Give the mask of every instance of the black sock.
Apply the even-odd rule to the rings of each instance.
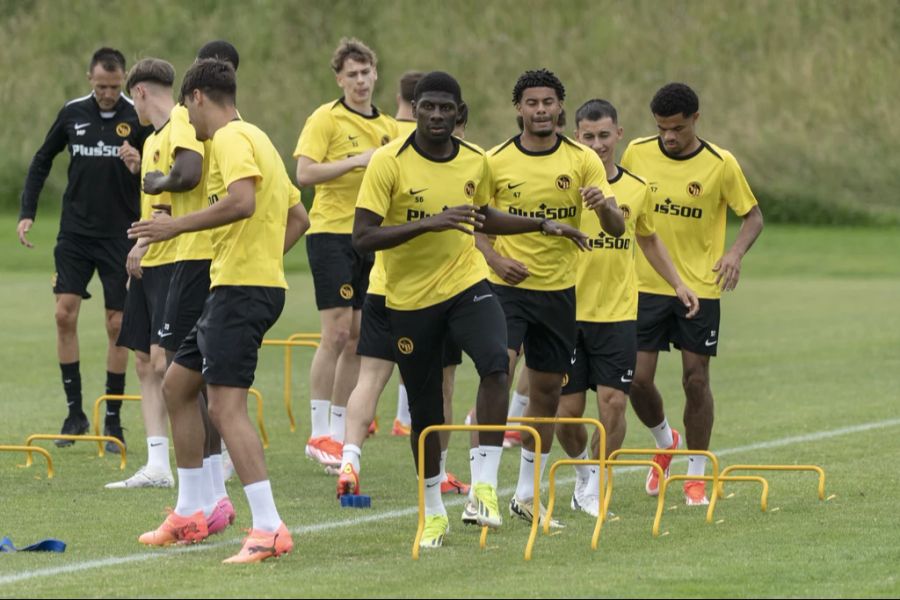
[[[70,416],[72,416],[83,413],[82,404],[82,394],[80,372],[79,368],[80,364],[78,361],[66,364],[60,363],[63,384]]]
[[[107,372],[106,387],[106,394],[111,395],[123,395],[125,388],[125,373],[120,374]],[[122,400],[111,400],[106,402],[106,421],[119,422],[120,418],[120,412],[122,404]]]

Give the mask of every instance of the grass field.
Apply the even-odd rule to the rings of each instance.
[[[790,596],[899,596],[896,502],[900,489],[895,466],[900,462],[900,317],[895,307],[900,293],[900,231],[893,229],[818,229],[770,226],[746,260],[739,290],[724,299],[721,356],[713,362],[713,388],[718,403],[714,447],[724,463],[815,463],[826,468],[828,502],[817,501],[813,475],[773,474],[768,514],[760,513],[755,488],[731,487],[736,495],[717,509],[717,524],[705,525],[701,512],[684,507],[677,492],[668,500],[661,538],[649,535],[654,503],[643,494],[643,471],[621,474],[612,508],[619,518],[605,525],[597,553],[589,551],[592,520],[567,508],[571,482],[562,485],[560,515],[568,527],[556,536],[539,536],[531,563],[521,560],[528,527],[509,519],[481,553],[476,530],[457,527],[461,499],[448,499],[452,530],[445,547],[413,563],[409,555],[415,528],[415,484],[407,441],[381,433],[365,444],[362,485],[373,500],[372,510],[340,509],[334,498],[334,480],[302,455],[308,428],[307,353],[297,353],[293,410],[301,418],[298,433],[290,434],[281,401],[281,353],[264,349],[255,384],[264,394],[271,445],[267,456],[279,511],[295,533],[295,553],[257,567],[229,568],[219,565],[240,543],[238,527],[200,546],[150,551],[137,544],[136,535],[157,525],[176,496],[169,490],[104,490],[102,484],[122,477],[115,457],[97,458],[94,446],[82,443],[63,450],[46,443],[56,461],[57,476],[49,481],[40,466],[22,470],[20,457],[0,454],[0,532],[21,545],[52,536],[69,543],[65,555],[16,554],[0,557],[0,597],[401,596],[405,597]],[[50,281],[55,221],[45,217],[34,232],[35,251],[15,247],[13,218],[1,217],[0,272],[5,289],[0,303],[3,325],[0,443],[20,443],[29,432],[57,431],[65,409],[56,360]],[[318,328],[309,279],[300,247],[290,263],[288,306],[271,336]],[[84,304],[81,323],[82,371],[86,402],[102,393],[104,346],[99,298]],[[659,379],[671,422],[680,423],[679,360],[674,354],[663,359]],[[146,455],[139,413],[133,403],[123,409],[130,451],[127,475],[141,465]],[[475,380],[470,364],[459,371],[456,413],[460,419],[472,402]],[[518,465],[518,452],[506,453],[501,470],[501,501],[508,500]],[[450,469],[468,480],[465,441],[458,435],[451,443]],[[238,481],[228,486],[238,512],[237,527],[249,526],[249,512]],[[630,413],[626,446],[647,446],[651,439]],[[397,384],[390,383],[378,411],[383,425],[393,419]],[[129,370],[128,389],[137,390],[135,375]]]

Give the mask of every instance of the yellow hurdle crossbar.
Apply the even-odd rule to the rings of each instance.
[[[425,511],[425,501],[424,497],[425,483],[425,466],[424,462],[425,454],[424,444],[428,435],[434,432],[447,431],[465,431],[492,432],[512,430],[527,433],[533,436],[539,448],[542,440],[539,434],[533,427],[525,425],[432,425],[424,429],[419,436],[418,443],[418,526],[412,550],[412,560],[419,560],[419,544],[424,533]],[[534,543],[537,535],[539,519],[532,519],[531,528],[524,555],[526,561],[531,560]],[[535,454],[534,469],[534,498],[539,499],[540,495],[540,469],[541,457],[539,451]],[[488,527],[482,527],[480,538],[480,548],[484,549],[486,545]]]
[[[296,431],[296,424],[292,409],[292,348],[297,347],[308,347],[317,349],[320,344],[321,334],[317,333],[295,333],[290,335],[287,339],[277,339],[263,340],[263,346],[280,346],[284,348],[284,404],[289,419],[290,429],[291,433]]]
[[[93,441],[98,443],[98,456],[102,457],[105,454],[103,446],[104,442],[112,442],[120,447],[120,470],[124,470],[126,466],[126,448],[122,441],[112,436],[52,434],[32,434],[26,438],[25,446],[31,446],[34,441],[41,440],[58,440],[81,441]],[[32,457],[29,452],[26,466],[32,466]]]
[[[30,466],[33,462],[32,453],[36,452],[40,454],[46,459],[47,467],[47,475],[48,479],[52,479],[54,475],[54,469],[52,459],[48,451],[42,448],[34,446],[6,445],[0,445],[0,452],[22,452],[27,454],[27,462],[25,466]]]
[[[599,469],[599,481],[598,498],[604,498],[605,488],[605,471],[604,467],[606,446],[606,433],[605,428],[599,420],[585,417],[518,417],[509,419],[510,423],[534,424],[538,423],[559,424],[576,424],[589,425],[596,428],[600,437],[599,441],[600,455],[598,459],[564,459],[558,460],[551,465],[549,472],[548,504],[543,526],[544,533],[548,534],[556,499],[556,471],[559,466],[568,465],[597,465]],[[596,551],[604,517],[602,511],[598,515],[591,541],[591,548]]]
[[[818,474],[818,496],[819,500],[825,500],[825,472],[821,467],[814,465],[748,465],[739,464],[726,467],[722,472],[722,476],[738,471],[810,471]],[[714,489],[714,494],[720,497],[724,496],[724,487],[721,483]]]
[[[112,400],[127,401],[141,401],[141,395],[129,395],[105,394],[98,397],[94,402],[92,415],[94,435],[97,436],[101,435],[100,432],[100,407],[104,402]],[[104,456],[101,452],[98,456]]]
[[[615,452],[604,462],[607,469],[607,480],[606,495],[603,501],[600,512],[600,517],[605,519],[610,505],[614,482],[613,473],[613,468],[623,466],[646,466],[656,470],[661,481],[664,479],[664,472],[660,465],[655,462],[651,459],[644,460],[640,459],[616,459],[612,458]],[[652,535],[656,538],[659,534],[659,528],[662,517],[663,509],[663,502],[661,496],[657,501],[657,508],[652,528]]]
[[[248,395],[254,396],[256,401],[256,417],[262,443],[264,449],[268,449],[269,445],[269,439],[265,427],[263,415],[263,397],[260,391],[254,388],[248,388]]]

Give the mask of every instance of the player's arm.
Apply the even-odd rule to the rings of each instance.
[[[686,286],[678,273],[664,244],[656,233],[648,235],[638,235],[634,237],[648,261],[654,269],[675,291],[676,295],[688,310],[685,316],[690,319],[699,312],[699,301],[694,291]]]
[[[296,173],[296,181],[300,187],[315,185],[335,179],[357,168],[365,168],[368,164],[375,149],[370,149],[360,154],[333,162],[318,162],[309,157],[302,155],[298,158]]]
[[[587,242],[588,236],[574,227],[548,219],[543,219],[519,216],[506,213],[486,205],[479,207],[477,212],[483,217],[480,231],[485,234],[504,235],[539,232],[545,235],[566,237],[583,250],[590,250]]]
[[[203,166],[203,156],[196,151],[184,148],[177,148],[175,154],[175,159],[169,173],[165,175],[160,171],[153,171],[146,174],[143,181],[143,192],[152,195],[157,195],[163,192],[185,192],[193,189],[201,182]]]
[[[36,216],[39,197],[51,169],[55,157],[64,150],[67,144],[67,136],[61,110],[55,121],[48,132],[44,141],[34,156],[28,170],[21,198],[21,205],[17,229],[17,235],[21,245],[32,249],[33,245],[28,241],[26,235],[30,230]]]
[[[514,259],[502,256],[494,249],[492,241],[489,236],[479,232],[475,232],[475,245],[484,256],[489,267],[500,277],[507,283],[511,285],[517,285],[529,276],[528,267],[523,263]]]
[[[393,248],[425,233],[445,231],[453,229],[469,234],[473,234],[473,230],[481,227],[484,217],[475,207],[468,204],[448,208],[440,213],[426,218],[392,226],[382,226],[383,216],[364,208],[356,208],[352,238],[353,247],[360,253],[364,253]]]
[[[154,213],[154,218],[134,223],[127,233],[130,239],[146,238],[148,242],[156,242],[171,239],[183,233],[211,229],[251,217],[255,211],[255,195],[256,177],[246,177],[233,181],[227,188],[227,194],[207,208],[175,218],[165,213]]]
[[[606,233],[615,237],[619,237],[625,233],[625,223],[624,216],[621,210],[617,205],[616,200],[614,196],[606,196],[601,189],[594,187],[586,187],[579,190],[586,207],[596,213],[600,221],[601,227]]]
[[[764,225],[762,213],[758,205],[754,205],[747,213],[742,216],[742,224],[737,237],[731,247],[716,263],[713,267],[713,271],[717,273],[716,283],[724,291],[730,291],[736,288],[739,278],[742,258],[752,246],[761,233]]]
[[[285,234],[285,240],[283,253],[286,255],[302,236],[310,228],[310,221],[305,206],[299,202],[288,210],[287,220]]]

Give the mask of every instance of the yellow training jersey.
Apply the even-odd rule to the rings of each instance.
[[[618,204],[624,215],[626,228],[625,233],[618,238],[605,234],[595,213],[586,210],[582,215],[581,230],[590,237],[589,242],[593,251],[579,255],[576,283],[576,320],[591,322],[617,322],[637,319],[637,300],[638,296],[635,269],[636,235],[649,236],[655,232],[650,211],[650,192],[647,183],[619,166],[618,174],[609,182]]]
[[[454,151],[450,158],[436,161],[424,155],[415,143],[412,133],[407,139],[395,140],[374,154],[365,175],[356,206],[384,217],[383,226],[399,225],[431,216],[449,207],[465,204],[487,205],[490,197],[490,175],[484,154],[476,148],[453,138]],[[474,236],[455,230],[423,234],[396,247],[380,251],[386,276],[386,306],[398,310],[417,310],[445,301],[487,277],[487,266],[481,253],[474,247]]]
[[[398,137],[403,138],[407,137],[416,130],[417,126],[417,122],[414,120],[404,120],[396,120],[398,131]]]
[[[209,165],[208,144],[197,140],[194,127],[190,124],[186,107],[179,104],[172,109],[169,122],[171,140],[169,158],[173,166],[176,152],[180,149],[196,152],[203,157],[203,169],[200,183],[191,190],[171,194],[172,215],[177,217],[201,210],[208,206],[205,185]],[[188,260],[209,260],[214,255],[209,230],[181,234],[177,239],[176,262]]]
[[[207,188],[208,202],[212,205],[228,194],[228,186],[236,181],[247,178],[255,178],[255,212],[249,217],[211,230],[214,255],[210,269],[211,287],[231,285],[287,288],[282,261],[288,209],[300,202],[300,193],[291,183],[279,154],[267,135],[255,126],[236,119],[217,131],[212,140]]]
[[[166,174],[170,171],[173,163],[172,157],[174,149],[172,135],[173,125],[170,118],[159,130],[153,132],[145,141],[142,149],[141,168],[140,176],[142,181],[148,172],[159,171]],[[176,258],[178,238],[170,240],[152,243],[140,263],[142,267],[154,267],[174,263]],[[173,205],[173,195],[169,192],[165,192],[155,195],[150,195],[141,191],[141,220],[151,219],[154,210],[151,205]]]
[[[715,283],[716,273],[711,269],[723,254],[726,231],[726,204],[739,216],[745,216],[757,203],[738,163],[731,153],[701,139],[701,147],[689,156],[673,157],[666,154],[658,136],[631,141],[622,158],[623,166],[647,180],[651,189],[653,219],[658,234],[666,246],[682,279],[700,298],[713,299],[720,297],[720,289]],[[641,252],[637,255],[638,291],[674,296],[674,290],[650,265]]]
[[[381,114],[373,105],[373,115],[367,116],[350,109],[342,99],[320,106],[306,121],[293,154],[294,158],[305,156],[318,163],[333,162],[346,159],[386,144],[398,136],[397,123],[391,116]],[[351,234],[356,200],[365,169],[357,168],[329,181],[316,185],[314,202],[309,215],[311,224],[308,234],[325,233]]]
[[[386,277],[383,260],[382,251],[376,252],[373,266],[370,271],[367,294],[384,296],[386,293]]]
[[[559,136],[556,144],[550,151],[532,152],[522,147],[519,135],[488,152],[488,160],[493,178],[492,205],[499,210],[521,216],[551,219],[578,228],[580,223],[583,204],[579,188],[592,186],[601,189],[606,196],[613,196],[606,178],[604,166],[593,150],[564,136]],[[527,266],[530,275],[516,287],[548,291],[566,289],[575,285],[575,263],[580,251],[572,241],[565,238],[545,236],[538,232],[498,236],[493,247],[500,255],[520,261]],[[490,279],[494,284],[507,285],[497,274],[490,272]]]

